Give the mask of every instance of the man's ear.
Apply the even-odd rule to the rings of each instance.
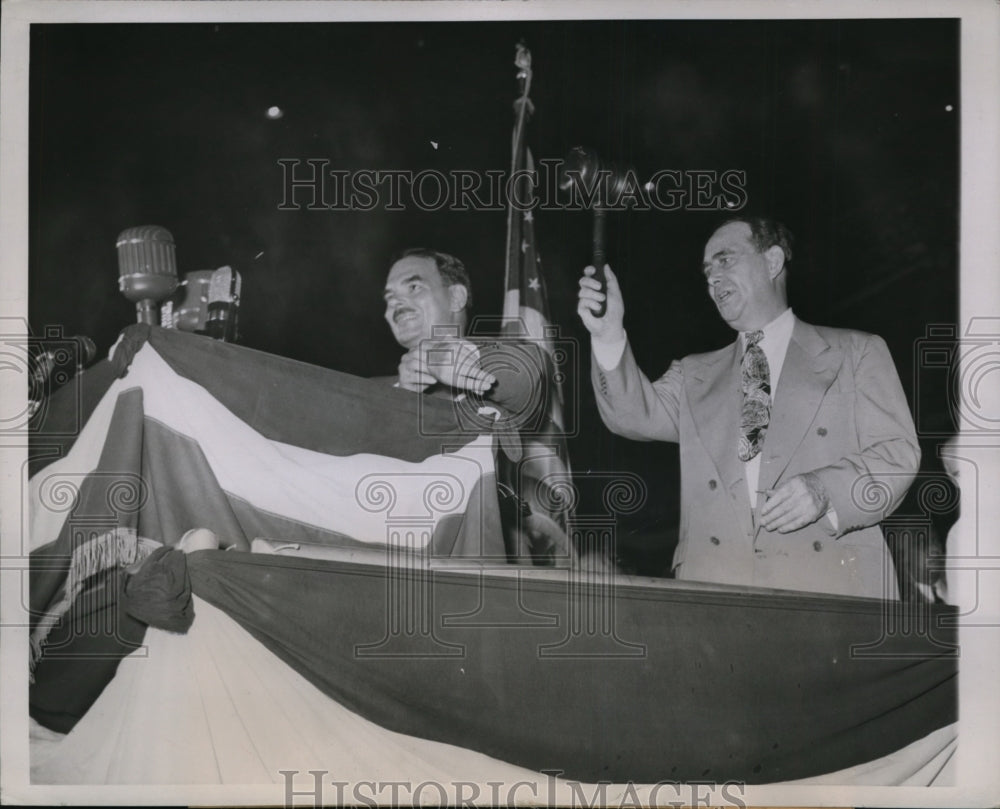
[[[468,290],[464,284],[453,284],[448,287],[450,302],[450,310],[453,312],[459,312],[465,309],[468,299]]]
[[[773,280],[778,277],[784,268],[785,262],[785,255],[783,249],[777,245],[773,245],[765,251],[764,255],[767,261],[769,270],[769,277]]]

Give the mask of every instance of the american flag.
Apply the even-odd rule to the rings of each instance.
[[[534,174],[535,164],[526,143],[526,123],[533,109],[529,96],[531,80],[531,55],[523,45],[519,43],[515,59],[521,96],[515,102],[515,121],[512,146],[511,177],[517,177],[507,208],[508,220],[503,317],[503,334],[535,340],[545,348],[550,364],[546,378],[549,389],[549,423],[535,434],[523,438],[525,460],[520,467],[521,493],[537,511],[536,497],[525,491],[538,489],[534,482],[547,480],[549,487],[569,480],[569,461],[565,438],[564,407],[562,384],[566,356],[558,344],[558,329],[551,325],[547,301],[546,288],[535,240],[534,186],[530,178]],[[549,506],[546,510],[565,528],[566,510]]]

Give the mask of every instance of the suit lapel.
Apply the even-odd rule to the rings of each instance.
[[[743,466],[737,455],[739,425],[741,405],[739,340],[730,346],[703,358],[693,359],[685,370],[686,389],[691,414],[701,442],[713,460],[722,485],[735,497],[735,509],[742,528],[748,535],[752,533],[752,519]]]
[[[780,375],[769,427],[763,450],[770,463],[761,466],[761,489],[772,488],[787,466],[813,420],[823,399],[834,380],[843,362],[843,352],[830,345],[813,326],[796,320]]]

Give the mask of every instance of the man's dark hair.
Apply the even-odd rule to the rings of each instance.
[[[396,260],[408,257],[428,258],[434,260],[446,288],[460,283],[467,289],[466,311],[472,307],[472,289],[469,277],[463,262],[454,256],[427,248],[417,247],[403,250]]]
[[[751,231],[751,239],[756,249],[762,253],[771,247],[776,245],[782,249],[786,266],[790,263],[793,255],[792,248],[794,241],[793,235],[783,223],[766,217],[752,216],[737,216],[727,219],[718,226],[721,227],[731,223],[744,223],[748,225]]]

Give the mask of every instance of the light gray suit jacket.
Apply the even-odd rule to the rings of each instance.
[[[891,356],[882,338],[861,332],[813,326],[796,320],[774,397],[769,429],[763,446],[758,490],[774,489],[795,475],[813,471],[825,486],[836,515],[836,530],[827,516],[795,532],[783,534],[758,528],[737,450],[741,404],[739,340],[720,350],[676,360],[661,378],[651,383],[638,367],[629,347],[615,369],[604,371],[592,360],[592,377],[601,416],[610,430],[631,439],[679,441],[681,472],[681,526],[674,564],[676,578],[882,598],[898,598],[894,567],[878,524],[898,506],[918,470],[920,454],[913,423]]]

